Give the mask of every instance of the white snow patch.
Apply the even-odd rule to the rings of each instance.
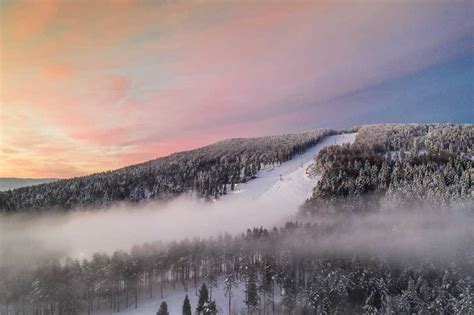
[[[246,183],[237,185],[235,190],[221,199],[227,199],[238,198],[255,200],[267,202],[284,199],[287,204],[296,207],[302,204],[307,198],[311,196],[312,190],[318,181],[318,177],[311,177],[307,175],[306,171],[310,165],[314,164],[314,159],[322,148],[332,145],[340,145],[344,143],[353,143],[355,140],[356,133],[328,136],[322,141],[304,153],[293,157],[292,159],[285,163],[268,169],[263,169],[258,173],[257,178]]]

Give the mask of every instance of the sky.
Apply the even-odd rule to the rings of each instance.
[[[325,127],[345,128],[364,123],[399,122],[438,122],[473,123],[474,42],[473,1],[410,1],[369,0],[365,1],[218,1],[40,0],[0,1],[0,177],[72,177],[113,169],[232,137],[244,137],[293,132]]]

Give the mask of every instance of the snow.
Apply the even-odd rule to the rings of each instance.
[[[159,288],[154,288],[154,297],[150,299],[145,289],[138,301],[138,307],[134,308],[134,301],[131,297],[131,306],[127,309],[121,309],[119,314],[130,315],[146,314],[155,315],[160,305],[164,300],[168,305],[168,310],[171,315],[175,315],[182,314],[182,306],[186,293],[190,301],[191,307],[194,313],[198,300],[195,288],[192,284],[189,284],[187,292],[182,285],[176,285],[176,290],[172,289],[171,285],[168,284],[163,294],[163,300],[160,296]],[[224,277],[218,278],[218,286],[213,288],[212,295],[212,299],[215,300],[218,310],[218,314],[228,314],[228,298],[224,293]],[[232,301],[231,306],[232,314],[240,314],[240,311],[245,308],[245,299],[244,282],[239,282],[237,287],[232,290]],[[281,301],[280,290],[276,284],[275,289],[275,306]],[[110,314],[111,309],[101,311],[93,311],[92,314],[101,315]]]
[[[237,185],[234,191],[223,198],[236,198],[249,199],[261,201],[268,201],[279,200],[283,195],[286,202],[298,206],[310,196],[317,182],[317,177],[312,176],[308,176],[306,170],[314,163],[314,159],[321,149],[327,146],[334,145],[340,145],[344,143],[353,143],[355,140],[356,133],[327,136],[323,141],[322,141],[304,153],[296,156],[286,163],[270,168],[263,169],[258,173],[257,178],[246,183]]]
[[[262,207],[267,204],[282,203],[290,207],[292,211],[310,197],[313,188],[317,182],[317,177],[307,175],[306,171],[314,162],[314,158],[322,148],[333,144],[353,143],[357,134],[353,133],[325,137],[325,139],[304,153],[296,156],[284,164],[263,169],[258,174],[257,178],[246,183],[236,186],[236,190],[218,200],[216,204],[242,200],[253,200]],[[155,298],[149,299],[146,292],[141,298],[137,309],[132,306],[125,310],[121,310],[122,314],[128,315],[141,314],[156,314],[162,300],[167,302],[170,314],[180,314],[186,292],[182,286],[177,286],[176,291],[168,286],[165,291],[163,300],[159,297],[158,289],[155,289]],[[213,288],[213,298],[216,302],[220,314],[228,314],[228,299],[224,294],[224,278],[220,277],[218,281],[218,288]],[[241,281],[238,287],[233,290],[232,305],[233,313],[238,314],[245,306],[244,302],[245,296],[244,285]],[[198,299],[195,293],[195,288],[190,284],[188,295],[193,310],[195,309]],[[282,299],[279,290],[275,287],[275,302],[276,304]]]
[[[126,310],[121,311],[122,314],[130,315],[141,314],[155,314],[159,308],[160,304],[165,300],[168,305],[169,314],[181,314],[183,302],[187,291],[181,286],[177,286],[175,291],[172,287],[168,287],[164,294],[163,300],[159,296],[159,290],[156,290],[157,297],[152,299],[147,299],[139,302],[138,308],[135,309],[134,306]],[[219,314],[226,314],[228,311],[228,299],[225,297],[223,287],[224,285],[222,277],[218,283],[218,287],[213,289],[213,294],[212,298],[215,299],[218,307]],[[235,288],[233,292],[232,303],[233,304],[232,309],[239,309],[244,307],[244,302],[245,296],[243,288],[244,287],[243,283],[239,283],[239,287]],[[190,302],[192,310],[194,311],[197,305],[198,297],[193,286],[189,287],[187,292]]]

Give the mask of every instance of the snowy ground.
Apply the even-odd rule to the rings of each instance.
[[[314,163],[314,158],[319,152],[323,148],[330,145],[348,143],[353,143],[355,139],[356,133],[327,136],[322,142],[311,148],[303,154],[298,155],[289,161],[281,165],[260,171],[257,178],[246,183],[236,186],[236,190],[224,198],[240,198],[257,200],[262,201],[269,201],[278,200],[284,197],[285,201],[296,206],[300,205],[310,196],[317,181],[317,177],[311,177],[306,174],[307,168]]]
[[[168,310],[171,315],[177,315],[182,314],[182,307],[185,296],[187,293],[193,312],[197,304],[198,299],[194,285],[190,285],[187,292],[181,285],[177,286],[175,291],[170,285],[164,290],[163,299],[160,298],[160,294],[158,288],[155,289],[154,298],[150,299],[147,292],[143,292],[143,296],[139,299],[138,308],[134,307],[132,298],[132,306],[127,309],[120,310],[120,314],[131,315],[148,314],[155,315],[160,305],[164,300],[168,305]],[[213,288],[212,299],[216,301],[219,314],[228,314],[228,297],[225,296],[223,288],[224,286],[224,277],[218,278],[218,287]],[[238,286],[233,291],[231,310],[232,314],[246,314],[244,301],[245,297],[244,289],[244,285],[241,281]],[[274,300],[276,310],[281,299],[280,289],[276,286]],[[100,311],[100,312],[95,311],[91,314],[100,315],[111,314],[111,310]],[[267,302],[268,309],[271,309],[271,303]]]
[[[244,184],[237,186],[236,190],[215,203],[215,206],[223,205],[227,203],[251,200],[260,207],[277,203],[284,204],[284,207],[274,207],[276,212],[280,209],[289,209],[293,211],[309,197],[317,181],[317,177],[311,177],[306,174],[306,170],[314,161],[314,157],[323,148],[330,145],[346,143],[352,143],[355,139],[355,133],[349,134],[330,136],[303,154],[295,156],[292,160],[278,166],[260,171],[257,178]],[[186,292],[181,286],[174,291],[168,288],[163,299],[157,297],[150,299],[142,297],[136,310],[133,306],[120,312],[123,314],[155,314],[161,302],[166,300],[171,314],[181,314],[181,308]],[[213,297],[216,301],[220,314],[228,314],[228,299],[224,296],[223,287],[223,279],[219,279],[218,288],[213,289]],[[242,283],[235,290],[232,305],[234,314],[240,314],[239,310],[245,308],[244,301],[245,296]],[[193,310],[198,302],[194,287],[190,287],[188,294]],[[280,293],[276,289],[275,296],[276,303],[280,298]],[[278,216],[286,213],[275,213]]]

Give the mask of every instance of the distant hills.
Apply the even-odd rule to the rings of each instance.
[[[60,179],[52,178],[24,178],[4,177],[0,177],[0,191],[4,191],[23,187],[38,185],[53,182],[58,180]]]

